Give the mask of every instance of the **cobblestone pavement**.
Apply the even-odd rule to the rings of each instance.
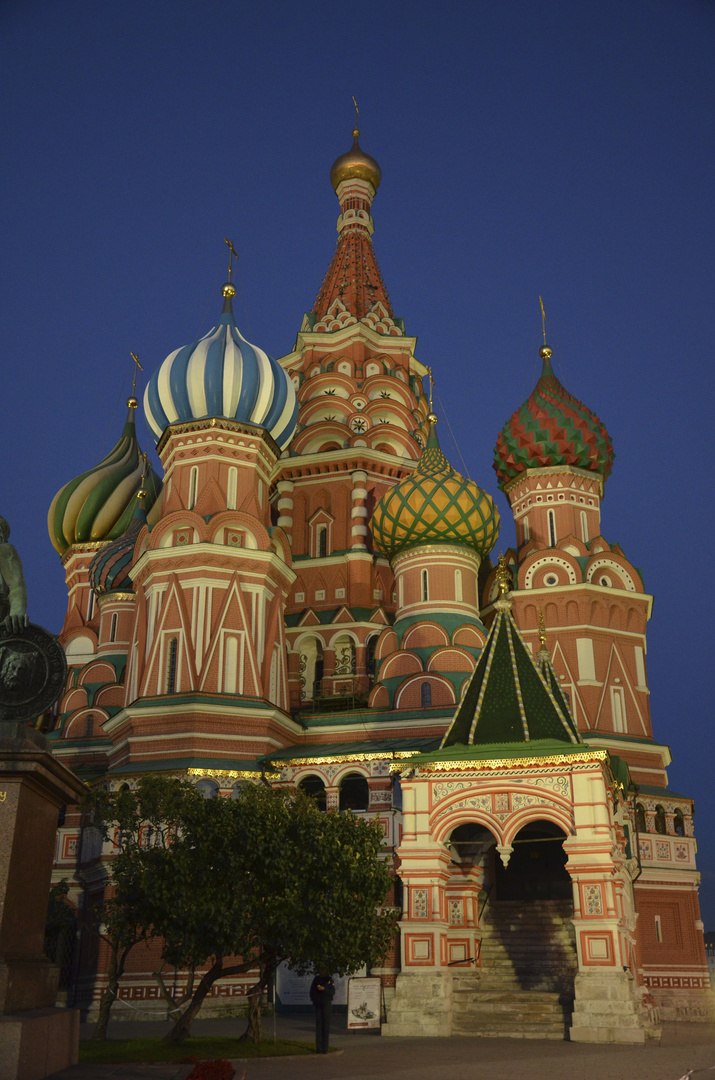
[[[343,1052],[335,1055],[236,1061],[236,1080],[254,1080],[422,1080],[679,1080],[692,1068],[694,1080],[715,1080],[715,1024],[665,1024],[660,1042],[637,1047],[514,1039],[488,1039],[479,1037],[384,1039],[373,1033],[346,1033],[344,1016],[335,1016],[330,1045]],[[192,1066],[172,1064],[148,1065],[79,1065],[53,1075],[55,1080],[186,1080]],[[279,1017],[275,1026],[279,1038],[312,1039],[313,1027],[311,1015]],[[192,1032],[197,1035],[239,1035],[243,1029],[242,1020],[209,1020],[196,1022]],[[165,1033],[168,1025],[124,1022],[110,1026],[111,1038]],[[274,1025],[270,1017],[264,1024],[264,1036],[271,1039]],[[82,1038],[89,1037],[92,1028],[83,1026]]]

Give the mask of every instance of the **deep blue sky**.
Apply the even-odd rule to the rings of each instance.
[[[670,786],[695,797],[706,927],[715,930],[715,786],[712,782],[712,577],[703,546],[711,534],[713,383],[715,5],[704,0],[477,0],[437,3],[363,0],[359,4],[146,0],[6,0],[0,9],[2,196],[0,200],[3,433],[1,508],[25,564],[31,618],[58,632],[66,603],[62,567],[47,538],[46,511],[58,487],[102,458],[122,429],[135,349],[149,374],[170,351],[209,330],[219,312],[226,234],[241,251],[237,319],[245,335],[277,357],[291,350],[304,310],[310,309],[332,254],[338,207],[327,177],[332,160],[350,145],[353,93],[359,101],[364,144],[383,166],[383,183],[374,205],[376,251],[397,314],[418,338],[417,356],[435,369],[444,449],[459,468],[448,420],[472,477],[496,494],[491,458],[496,434],[538,379],[542,294],[557,375],[607,424],[618,454],[603,508],[603,533],[640,567],[656,599],[649,637],[648,663],[655,736],[673,747]],[[501,547],[514,539],[504,497],[497,495],[504,519]]]

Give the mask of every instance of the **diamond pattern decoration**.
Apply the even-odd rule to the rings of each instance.
[[[500,433],[495,449],[494,465],[502,490],[508,481],[526,469],[559,465],[570,465],[601,473],[604,480],[610,475],[615,454],[608,432],[597,416],[565,389],[555,375],[549,359],[545,357],[541,376],[529,399],[513,414]]]
[[[462,476],[451,467],[440,448],[434,425],[431,425],[427,444],[414,471],[399,484],[388,490],[376,506],[370,523],[375,545],[388,558],[394,557],[398,552],[420,544],[437,543],[460,544],[473,548],[483,557],[493,548],[499,533],[499,514],[490,496],[474,483]]]

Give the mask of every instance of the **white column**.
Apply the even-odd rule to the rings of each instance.
[[[352,507],[351,511],[352,527],[352,541],[351,546],[353,550],[366,550],[367,526],[367,511],[366,502],[368,493],[366,487],[367,475],[364,471],[356,470],[351,475],[353,485],[352,492]]]

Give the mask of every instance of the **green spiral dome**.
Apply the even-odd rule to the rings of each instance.
[[[121,437],[108,455],[94,467],[64,485],[53,499],[48,515],[48,529],[51,542],[61,556],[71,545],[109,540],[121,537],[129,526],[134,514],[137,494],[141,488],[144,466],[136,436],[134,418],[134,408],[130,407]],[[145,506],[147,510],[153,505],[161,489],[161,481],[150,466],[144,480]]]

